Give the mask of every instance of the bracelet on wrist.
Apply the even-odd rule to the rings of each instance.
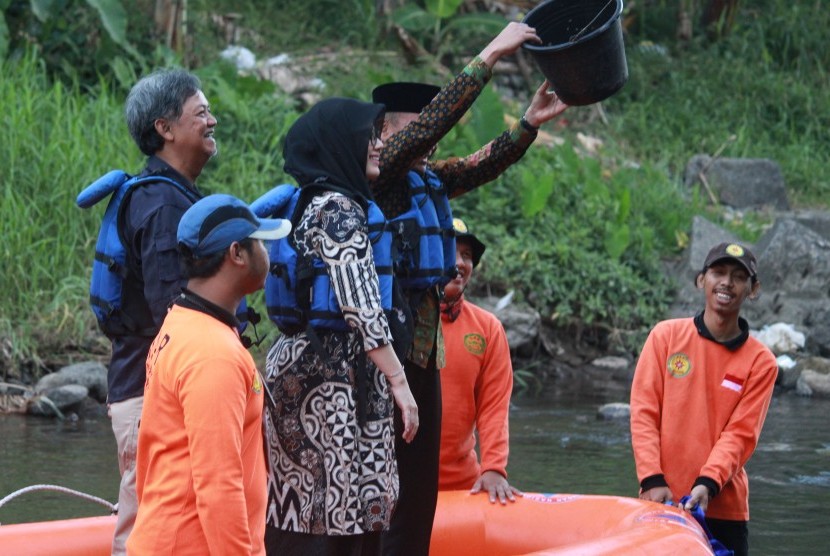
[[[538,126],[534,126],[529,123],[525,117],[526,116],[522,116],[520,120],[520,125],[528,131],[533,132],[533,133],[538,132],[539,128]]]
[[[388,375],[386,375],[387,380],[394,378],[400,375],[404,374],[404,368],[402,367],[398,370]]]

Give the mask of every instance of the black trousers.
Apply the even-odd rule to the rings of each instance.
[[[395,410],[396,452],[400,481],[399,499],[392,517],[390,529],[382,534],[382,553],[386,556],[428,556],[429,547],[438,494],[438,475],[442,408],[440,374],[435,365],[435,352],[433,352],[426,369],[406,361],[404,367],[408,382],[418,407],[419,419],[419,428],[413,441],[408,444],[400,438],[403,426],[399,409]]]
[[[735,556],[748,556],[748,523],[744,521],[727,520],[706,518],[706,524],[713,537],[719,541],[727,548],[733,551]]]
[[[265,537],[266,555],[271,556],[374,556],[379,554],[380,538],[380,532],[365,533],[358,535],[330,536],[291,532],[267,526]]]

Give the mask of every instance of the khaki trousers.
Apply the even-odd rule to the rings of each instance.
[[[119,469],[121,476],[118,501],[118,510],[117,521],[112,546],[112,556],[126,556],[126,541],[134,525],[138,507],[136,491],[136,457],[138,430],[143,404],[143,395],[108,405],[108,410],[114,435],[117,443]]]

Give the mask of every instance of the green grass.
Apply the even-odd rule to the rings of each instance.
[[[535,146],[500,179],[452,203],[489,247],[476,283],[498,294],[512,289],[549,319],[607,338],[641,338],[641,331],[661,317],[672,290],[656,261],[677,254],[686,245],[692,215],[701,214],[754,242],[772,218],[768,214],[730,214],[710,204],[705,194],[682,187],[682,175],[688,159],[695,154],[774,159],[782,166],[791,203],[797,207],[827,208],[830,189],[830,94],[830,52],[825,43],[830,14],[821,1],[760,0],[744,3],[729,36],[712,44],[699,37],[684,46],[673,41],[673,26],[657,25],[658,11],[674,9],[670,2],[654,2],[643,27],[625,37],[630,80],[618,94],[603,103],[605,121],[590,107],[569,109],[564,127],[545,126],[567,141],[564,147]],[[50,35],[27,51],[14,50],[1,65],[0,100],[4,137],[0,144],[0,223],[6,267],[0,278],[0,355],[3,378],[42,374],[53,358],[106,349],[87,305],[87,276],[103,205],[84,212],[73,203],[80,189],[111,168],[139,171],[144,160],[126,133],[122,112],[127,89],[144,72],[179,58],[158,45],[148,28],[131,10],[131,40],[146,58],[136,62],[107,43],[92,59],[84,56],[98,19],[79,3],[84,18],[67,17],[50,27]],[[262,58],[280,53],[347,52],[346,60],[324,66],[320,73],[327,84],[326,93],[367,99],[374,85],[394,78],[445,82],[449,76],[434,59],[410,66],[391,54],[398,47],[368,0],[320,1],[311,11],[306,1],[189,2],[192,48],[184,57],[195,69],[218,117],[219,155],[207,165],[198,185],[206,192],[228,192],[250,201],[286,178],[281,154],[283,135],[297,116],[294,102],[267,83],[239,75],[223,64],[210,63],[225,42],[208,13],[241,13],[242,41]],[[502,114],[521,115],[524,104],[500,99],[489,85],[466,122],[442,141],[438,156],[467,155],[503,130]],[[572,150],[579,132],[601,138],[605,145],[596,158],[581,158]],[[467,28],[459,61],[471,56],[493,36]],[[666,46],[666,56],[639,45],[646,40]],[[259,333],[274,334],[274,327],[264,322]],[[456,43],[440,45],[442,52],[453,51]],[[640,340],[623,341],[627,348],[635,349]]]
[[[144,159],[128,135],[123,119],[123,91],[113,92],[103,83],[94,94],[82,93],[79,87],[49,81],[43,66],[34,56],[3,64],[0,85],[4,139],[0,144],[0,187],[2,191],[0,222],[6,266],[0,276],[0,287],[4,293],[0,305],[0,359],[4,375],[41,374],[45,363],[54,353],[102,349],[102,342],[87,302],[88,278],[98,229],[106,202],[84,211],[75,205],[75,197],[81,189],[109,170],[119,168],[134,173],[142,168]],[[225,68],[218,66],[200,70],[207,95],[223,99],[215,104],[220,123],[216,128],[221,154],[209,163],[198,183],[207,192],[226,191],[251,201],[276,183],[283,182],[280,139],[296,115],[284,97],[260,92],[263,85],[233,76],[227,81]]]
[[[91,321],[83,317],[87,313],[84,277],[88,271],[96,216],[79,210],[74,203],[76,193],[99,172],[112,166],[134,166],[139,158],[129,158],[129,150],[123,148],[127,137],[120,119],[120,103],[105,90],[95,96],[81,96],[78,90],[58,83],[49,84],[42,67],[35,58],[28,58],[2,66],[4,78],[0,82],[0,102],[3,106],[4,139],[0,144],[0,185],[3,199],[0,217],[4,256],[7,266],[0,275],[0,287],[4,293],[0,313],[0,337],[9,345],[3,356],[3,368],[13,367],[21,361],[41,359],[39,355],[82,340]]]
[[[605,103],[611,125],[602,134],[635,159],[665,164],[673,177],[679,179],[688,159],[695,153],[713,154],[723,146],[722,157],[772,158],[782,166],[791,200],[795,206],[826,206],[830,185],[830,143],[826,140],[830,119],[830,96],[825,93],[829,85],[830,52],[824,43],[830,15],[821,3],[767,0],[752,3],[741,11],[731,34],[719,43],[709,44],[699,39],[684,49],[670,43],[667,57],[639,48],[639,37],[630,37],[627,46],[630,80],[620,93]]]

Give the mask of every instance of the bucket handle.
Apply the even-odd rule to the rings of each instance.
[[[588,24],[582,29],[574,35],[569,38],[569,42],[573,43],[578,41],[586,32],[590,27],[604,11],[608,8],[611,3],[617,0],[609,0],[606,4]]]

